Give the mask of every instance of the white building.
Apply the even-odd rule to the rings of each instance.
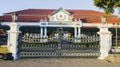
[[[6,13],[2,16],[0,16],[1,25],[4,27],[5,26],[9,26],[10,28],[10,30],[8,32],[8,42],[7,46],[8,46],[10,51],[13,55],[14,59],[16,59],[19,57],[17,56],[24,57],[54,57],[58,56],[65,57],[71,57],[88,56],[99,55],[99,59],[103,59],[108,56],[110,50],[112,45],[112,34],[108,29],[110,28],[119,27],[120,18],[114,15],[110,15],[110,17],[106,19],[105,17],[104,19],[105,14],[104,13],[92,10],[65,10],[62,8],[60,8],[56,10],[54,9],[29,9],[18,11],[7,13]],[[98,53],[100,54],[95,53],[91,53],[88,51],[87,53],[81,52],[82,49],[86,50],[90,48],[91,48],[95,51],[93,48],[97,48],[93,45],[94,42],[95,43],[99,41],[100,48]],[[22,45],[21,46],[18,40],[19,39],[23,44],[23,42],[28,44],[35,43],[36,43],[35,45],[29,45],[25,46],[27,44]],[[95,35],[91,35],[91,33],[98,34],[99,34],[99,38]],[[54,40],[58,41],[57,42],[57,46],[56,43],[53,43]],[[18,38],[18,37],[22,36],[22,39]],[[44,46],[40,44],[44,42]],[[87,34],[82,34],[85,32],[87,32]],[[17,47],[20,45],[21,48]],[[49,45],[51,44],[51,41],[53,45]],[[48,44],[45,46],[46,42]],[[67,46],[70,44],[72,46]],[[76,46],[75,44],[80,44]],[[36,52],[34,51],[36,48]],[[23,33],[20,35],[18,34]],[[90,43],[92,43],[92,44],[91,46]],[[37,44],[39,45],[35,46]],[[32,51],[33,49],[33,53]]]

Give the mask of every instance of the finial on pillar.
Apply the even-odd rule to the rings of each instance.
[[[77,19],[73,20],[76,21],[77,21]]]
[[[46,17],[44,20],[45,21],[47,21]]]
[[[18,18],[18,14],[14,12],[12,15],[12,22],[16,22],[16,21]]]
[[[102,16],[101,19],[102,24],[106,24],[107,23],[107,19],[106,16]]]
[[[43,18],[41,18],[40,21],[43,21]]]

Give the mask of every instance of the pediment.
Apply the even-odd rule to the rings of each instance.
[[[48,21],[72,21],[73,17],[70,13],[62,8],[59,8],[59,9],[51,13],[51,15],[49,15],[49,19],[51,19]]]

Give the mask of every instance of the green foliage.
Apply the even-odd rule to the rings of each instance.
[[[104,12],[108,15],[111,13],[113,13],[115,8],[120,8],[120,0],[94,0],[94,5],[104,10]]]

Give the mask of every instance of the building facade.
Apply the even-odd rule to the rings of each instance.
[[[1,25],[4,29],[5,26],[9,27],[7,42],[7,45],[14,58],[15,59],[29,57],[82,57],[92,57],[96,56],[100,58],[98,59],[103,59],[108,56],[110,50],[112,46],[112,34],[113,34],[110,30],[109,32],[109,28],[115,28],[115,27],[119,28],[120,26],[119,27],[120,18],[114,15],[110,15],[110,17],[108,18],[102,17],[106,15],[104,13],[92,10],[65,10],[62,8],[60,8],[56,10],[54,9],[29,9],[18,11],[7,13],[6,13],[2,16],[0,16]]]

